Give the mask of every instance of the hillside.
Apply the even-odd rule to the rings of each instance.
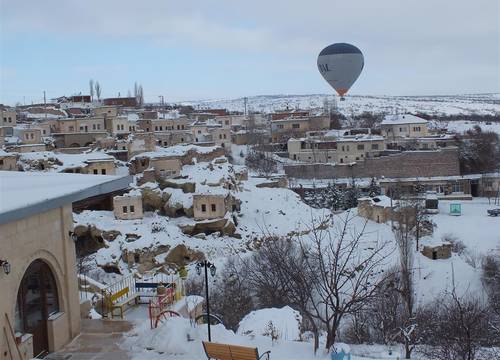
[[[431,115],[456,115],[460,114],[467,115],[473,114],[486,115],[500,115],[500,93],[492,94],[457,95],[449,96],[374,96],[352,95],[347,97],[345,101],[338,101],[338,97],[334,97],[330,94],[292,95],[260,95],[247,98],[247,108],[252,111],[269,112],[290,108],[313,109],[322,107],[326,99],[336,105],[339,111],[347,115],[356,115],[364,112],[381,113],[412,112],[419,112]],[[197,108],[225,108],[231,111],[244,111],[244,97],[234,99],[218,99],[189,101],[182,104],[191,105]]]

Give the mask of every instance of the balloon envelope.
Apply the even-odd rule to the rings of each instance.
[[[324,48],[320,53],[317,60],[318,69],[324,78],[337,92],[341,96],[345,95],[350,88],[358,78],[364,66],[364,59],[363,55],[359,49],[351,44],[343,43],[335,43]]]

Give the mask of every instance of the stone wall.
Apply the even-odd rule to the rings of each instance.
[[[422,177],[445,176],[460,175],[458,153],[457,148],[451,148],[434,151],[412,151],[374,158],[368,158],[363,161],[350,164],[320,164],[284,165],[285,172],[289,177],[306,179],[311,178],[323,179],[336,178],[365,177],[387,177],[391,178],[410,177]]]

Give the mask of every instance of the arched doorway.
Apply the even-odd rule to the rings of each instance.
[[[29,265],[24,275],[19,288],[17,297],[15,322],[16,331],[23,333],[28,333],[33,335],[33,352],[35,356],[49,352],[47,323],[50,316],[59,311],[58,291],[55,279],[49,266],[43,260],[36,260]]]

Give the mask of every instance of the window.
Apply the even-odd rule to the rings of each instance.
[[[225,120],[225,125],[229,125],[229,120]]]
[[[292,124],[292,128],[296,129],[300,128],[300,124]]]
[[[280,124],[278,125],[277,126],[278,129],[282,129],[285,127],[281,124]]]
[[[29,139],[29,135],[27,132],[25,135],[25,139],[28,140]]]
[[[128,210],[127,206],[123,206],[122,209],[123,213],[127,213],[128,211]]]
[[[101,169],[101,173],[102,175],[106,175],[106,169]]]
[[[227,135],[225,134],[223,134],[223,138],[226,139],[227,139]]]
[[[161,132],[163,129],[163,127],[161,126],[159,128]]]
[[[459,192],[463,192],[463,187],[461,183],[457,182],[455,182],[454,184],[453,182],[452,188],[452,192],[458,193]]]
[[[97,124],[97,129],[100,130],[101,126],[100,128],[100,124]]]
[[[155,131],[158,131],[158,126],[155,126]]]
[[[201,134],[201,130],[198,130],[198,134]]]
[[[96,124],[93,124],[93,130],[96,130]]]
[[[12,121],[11,117],[8,117],[8,122],[11,123]]]
[[[94,172],[92,173],[97,175],[98,174],[98,170],[96,169],[95,169],[92,171]]]
[[[211,204],[211,211],[214,212],[216,211],[216,204]]]
[[[45,129],[43,130],[42,131],[44,135],[46,134],[46,130]]]
[[[4,164],[4,160],[2,159],[0,159],[0,166],[3,166]]]
[[[372,150],[378,150],[379,148],[379,144],[372,144],[371,146]]]
[[[222,139],[222,134],[219,134],[219,139]]]
[[[130,212],[133,213],[135,212],[135,207],[136,206],[132,205],[130,207]]]
[[[84,129],[84,127],[82,126],[80,126],[80,131],[83,131]]]
[[[202,212],[206,212],[206,204],[202,204],[201,206],[201,210]]]
[[[180,125],[177,125],[177,130],[180,130]]]
[[[346,149],[349,153],[349,145],[348,146],[347,144]]]
[[[345,146],[343,144],[342,146],[342,150],[344,153],[345,149]]]
[[[364,144],[358,144],[357,146],[357,150],[364,150]]]
[[[181,127],[184,131],[185,127],[183,124]]]

